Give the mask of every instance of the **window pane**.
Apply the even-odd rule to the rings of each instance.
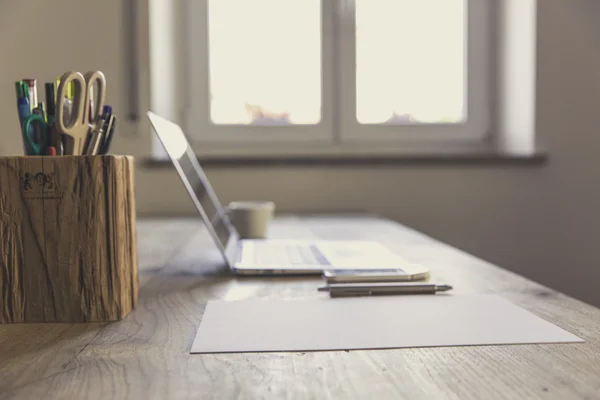
[[[466,118],[466,74],[467,0],[356,0],[357,104],[357,119],[360,124],[460,123]]]
[[[266,125],[317,124],[321,117],[321,13],[320,0],[209,0],[211,118],[215,124],[251,124]]]

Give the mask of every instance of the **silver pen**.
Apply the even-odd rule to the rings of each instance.
[[[392,295],[401,294],[434,294],[438,292],[443,292],[452,290],[452,286],[444,284],[435,284],[415,282],[413,283],[380,283],[362,284],[358,283],[354,284],[332,284],[319,288],[318,291],[328,291],[331,297],[354,296]]]
[[[97,155],[102,142],[105,135],[104,128],[105,120],[101,119],[97,124],[89,141],[88,147],[86,148],[85,153],[88,155]]]

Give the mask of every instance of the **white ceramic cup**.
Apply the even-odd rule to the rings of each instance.
[[[263,239],[267,237],[268,227],[273,217],[275,209],[275,203],[268,201],[233,201],[226,208],[228,216],[242,239]]]

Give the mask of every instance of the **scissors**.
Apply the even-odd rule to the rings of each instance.
[[[101,116],[105,101],[106,85],[106,80],[104,74],[100,71],[92,71],[88,72],[84,75],[78,72],[70,72],[65,73],[60,79],[57,95],[55,124],[59,132],[63,135],[64,149],[64,154],[73,155],[82,155],[89,134],[90,128],[94,128],[97,121]],[[73,82],[74,93],[72,103],[73,108],[69,114],[69,119],[66,114],[67,109],[66,104],[67,92],[70,82]],[[89,107],[92,100],[93,108]],[[96,89],[93,87],[97,83]]]
[[[50,146],[50,131],[51,127],[47,124],[44,115],[39,113],[35,113],[35,109],[33,114],[31,115],[24,120],[22,128],[24,140],[28,155],[44,155],[47,153]]]

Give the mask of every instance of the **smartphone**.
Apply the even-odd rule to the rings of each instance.
[[[348,269],[344,270],[340,269],[327,270],[323,272],[323,276],[327,283],[363,283],[386,282],[421,281],[429,280],[429,270],[425,267],[416,264],[409,267],[411,268],[401,269]]]

